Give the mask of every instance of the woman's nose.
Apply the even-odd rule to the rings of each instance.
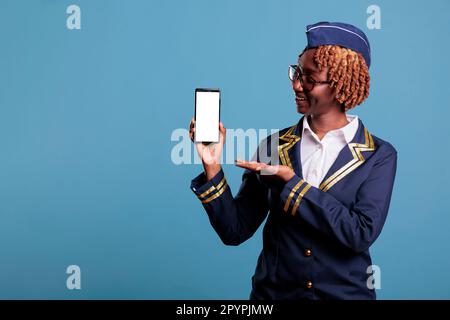
[[[292,81],[293,90],[298,91],[299,91],[303,92],[303,88],[300,81],[298,79],[294,81]]]

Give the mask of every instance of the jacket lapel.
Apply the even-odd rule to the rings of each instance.
[[[326,192],[334,185],[345,177],[361,165],[362,165],[365,160],[375,149],[375,148],[372,136],[367,130],[360,119],[358,119],[359,122],[358,129],[353,140],[344,147],[340,152],[337,158],[325,176],[320,185],[319,188]]]
[[[279,140],[278,151],[281,164],[291,167],[298,176],[302,178],[302,172],[300,154],[300,144],[303,122],[303,117],[299,120],[298,124],[291,127],[283,134],[279,135]]]

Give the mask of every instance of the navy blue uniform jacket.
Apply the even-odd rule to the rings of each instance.
[[[203,173],[192,180],[191,188],[201,201],[209,217],[209,221],[225,245],[239,245],[251,237],[268,215],[263,231],[263,245],[252,281],[250,299],[376,299],[375,291],[366,284],[369,277],[367,268],[372,265],[369,248],[379,235],[385,222],[390,202],[396,170],[397,153],[392,145],[370,134],[361,121],[354,139],[343,149],[318,188],[310,185],[302,178],[300,146],[303,118],[296,125],[282,130],[276,136],[279,141],[277,150],[280,163],[292,167],[297,175],[283,185],[268,184],[259,174],[248,170],[244,172],[239,192],[234,198],[222,170],[207,183]],[[260,145],[271,142],[273,135],[266,138]]]

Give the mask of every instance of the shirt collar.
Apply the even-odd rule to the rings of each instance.
[[[347,119],[349,123],[343,127],[327,132],[327,136],[329,134],[343,134],[345,139],[347,143],[350,143],[353,139],[358,129],[359,124],[358,117],[359,116],[346,114]],[[305,116],[303,120],[303,126],[302,135],[303,135],[305,130],[309,130],[310,133],[314,136],[315,136],[315,132],[311,129],[307,120],[307,116]]]

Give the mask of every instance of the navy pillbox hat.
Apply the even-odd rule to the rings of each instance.
[[[319,22],[312,25],[307,25],[306,30],[307,40],[308,42],[305,50],[323,45],[336,45],[347,48],[362,54],[368,67],[370,67],[371,57],[369,41],[363,31],[353,25],[337,22]]]

